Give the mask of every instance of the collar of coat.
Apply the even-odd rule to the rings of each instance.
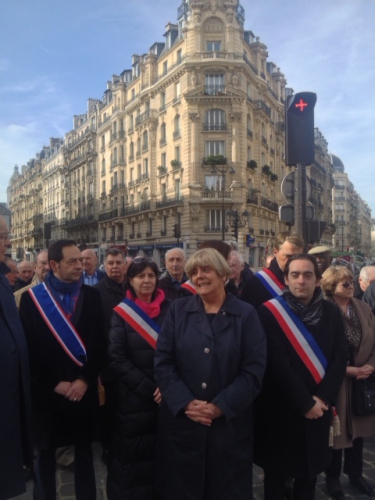
[[[227,292],[226,298],[220,310],[221,313],[227,313],[233,315],[240,316],[243,312],[242,305],[241,301],[231,294]],[[202,300],[199,295],[195,295],[181,299],[177,299],[183,302],[183,310],[189,312],[198,312],[203,310],[204,308]]]

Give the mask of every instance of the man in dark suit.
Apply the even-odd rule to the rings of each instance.
[[[11,288],[5,275],[11,271],[4,262],[5,258],[5,252],[10,243],[8,229],[4,220],[0,215],[0,399],[1,403],[0,408],[0,500],[4,500],[25,492],[25,476],[23,468],[24,464],[30,467],[32,463],[30,384],[26,342]]]
[[[34,500],[52,500],[56,498],[55,471],[56,467],[55,452],[58,447],[75,445],[75,492],[77,500],[94,500],[96,496],[95,477],[91,444],[96,436],[96,420],[98,404],[97,378],[100,372],[105,351],[104,322],[99,292],[81,282],[83,258],[80,251],[73,240],[59,240],[48,248],[48,260],[51,271],[40,285],[29,289],[21,298],[20,309],[21,320],[25,331],[29,354],[32,386],[36,456]]]
[[[83,265],[83,276],[82,274],[84,284],[91,286],[93,286],[103,279],[104,279],[105,273],[97,268],[98,259],[96,254],[92,249],[87,249],[82,251]]]

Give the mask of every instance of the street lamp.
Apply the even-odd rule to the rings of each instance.
[[[238,229],[244,227],[248,222],[249,214],[246,209],[241,213],[238,212],[238,210],[230,210],[226,212],[226,217],[230,227],[234,228],[234,234],[236,242],[238,241]]]
[[[235,174],[235,170],[233,167],[219,168],[216,166],[214,166],[211,171],[211,174],[220,174],[222,178],[221,188],[222,194],[222,241],[226,240],[225,239],[225,201],[224,203],[225,198],[226,176],[227,173],[231,174]]]

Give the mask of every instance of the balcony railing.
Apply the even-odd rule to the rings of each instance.
[[[209,85],[205,85],[204,92],[207,95],[212,95],[216,96],[225,95],[226,91],[226,86],[223,84],[213,84]]]
[[[205,226],[204,229],[205,232],[221,232],[222,230],[222,226],[220,225],[215,226],[209,225],[211,226]],[[225,231],[228,231],[228,227],[226,225],[224,228]]]
[[[183,199],[182,195],[178,195],[172,198],[166,197],[156,202],[156,208],[159,208],[166,207],[174,205],[183,204]]]
[[[203,190],[201,194],[202,199],[203,198],[210,199],[215,199],[230,198],[233,196],[232,195],[230,191],[226,191],[218,190],[220,191],[213,190],[207,189],[209,190]]]
[[[264,197],[262,197],[261,200],[261,205],[266,208],[267,208],[272,211],[278,212],[278,204],[275,202],[268,199]]]
[[[213,124],[205,123],[204,126],[204,130],[209,131],[223,131],[227,130],[227,124],[225,123],[217,124]]]

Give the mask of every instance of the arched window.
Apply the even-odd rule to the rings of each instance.
[[[211,109],[206,111],[205,118],[205,130],[215,131],[226,130],[226,118],[225,111],[218,109]]]

